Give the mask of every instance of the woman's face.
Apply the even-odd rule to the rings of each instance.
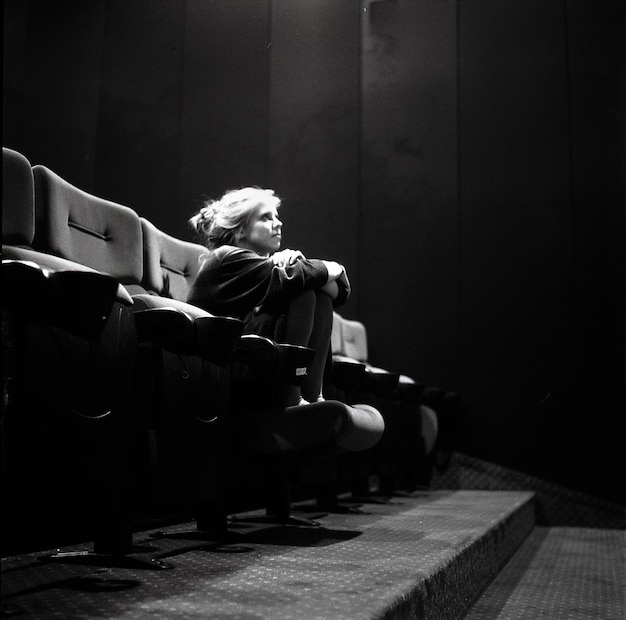
[[[281,242],[282,223],[278,217],[278,210],[276,206],[262,204],[257,206],[248,223],[244,229],[240,238],[240,244],[241,246],[254,251],[263,256],[268,256],[279,250]]]

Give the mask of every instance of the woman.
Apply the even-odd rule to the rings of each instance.
[[[187,300],[214,314],[231,316],[245,320],[247,333],[255,333],[280,342],[310,347],[316,351],[302,387],[285,405],[305,404],[324,400],[322,389],[324,370],[329,351],[333,309],[345,302],[350,293],[350,286],[344,267],[335,261],[308,259],[299,250],[281,249],[282,223],[277,215],[281,200],[270,189],[247,187],[227,192],[218,201],[209,201],[190,219],[190,223],[210,251],[203,263]]]

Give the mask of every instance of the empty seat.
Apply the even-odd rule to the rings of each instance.
[[[95,550],[116,554],[127,551],[131,541],[128,521],[121,507],[120,487],[123,473],[118,465],[128,446],[132,413],[126,409],[136,351],[131,298],[115,279],[77,263],[32,249],[35,231],[34,184],[30,162],[20,153],[3,147],[3,219],[2,330],[4,402],[2,431],[3,515],[5,531],[39,530],[44,535],[58,535],[67,530],[93,536]]]
[[[357,397],[373,400],[386,418],[387,432],[383,442],[378,446],[373,465],[374,472],[380,476],[382,494],[392,494],[397,485],[412,487],[426,482],[430,474],[425,474],[430,468],[429,459],[438,436],[438,414],[431,405],[433,399],[427,404],[423,402],[424,394],[435,395],[444,392],[436,388],[426,388],[405,374],[390,372],[370,363],[366,328],[362,322],[345,318],[334,312],[332,346],[334,362],[356,361],[365,365],[365,379],[357,390]]]

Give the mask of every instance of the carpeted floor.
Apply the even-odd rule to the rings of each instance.
[[[619,529],[626,529],[626,506],[573,490],[504,466],[472,457],[466,454],[455,452],[446,468],[442,471],[435,469],[431,483],[433,489],[498,490],[519,490],[532,491],[535,495],[537,525],[561,527],[581,527]]]
[[[552,528],[536,527],[514,556],[469,612],[464,620],[623,620],[626,616],[626,531],[601,529],[556,527]]]
[[[419,493],[382,504],[363,504],[361,514],[328,514],[320,519],[321,528],[291,528],[255,525],[242,519],[232,523],[233,538],[224,544],[191,535],[192,523],[170,529],[166,538],[153,538],[148,531],[135,536],[135,542],[142,551],[135,558],[157,556],[172,563],[173,570],[143,570],[139,568],[101,567],[78,564],[41,562],[38,558],[41,554],[27,554],[2,560],[2,592],[3,614],[24,618],[157,618],[270,619],[275,620],[308,619],[426,618],[447,619],[461,618],[481,592],[524,541],[534,526],[533,495],[525,492],[441,491]]]

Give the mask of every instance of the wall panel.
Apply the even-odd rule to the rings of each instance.
[[[338,2],[334,0],[274,0],[272,10],[271,65],[268,160],[268,182],[284,199],[281,215],[285,224],[285,246],[302,249],[306,255],[337,260],[346,265],[354,286],[354,295],[341,312],[348,314],[356,305],[360,294],[358,252],[359,82],[359,7],[357,2]]]
[[[102,64],[105,0],[97,0],[88,3],[75,1],[59,3],[51,3],[40,0],[31,0],[28,4],[28,26],[26,32],[24,68],[19,109],[14,109],[16,119],[4,119],[13,128],[15,123],[19,129],[13,133],[14,148],[29,158],[33,164],[44,164],[86,190],[93,190],[96,165],[95,161],[100,73]]]
[[[462,355],[464,412],[460,435],[461,447],[491,460],[557,479],[568,479],[570,464],[560,458],[572,432],[572,407],[575,399],[572,366],[573,291],[574,281],[570,191],[567,65],[563,4],[555,3],[486,2],[462,3],[460,10],[460,162]]]
[[[152,0],[107,0],[105,43],[105,59],[103,64],[99,106],[98,143],[98,172],[96,188],[98,194],[130,206],[165,230],[178,231],[180,215],[177,211],[179,151],[179,100],[182,36],[182,2],[156,2]]]
[[[4,0],[3,5],[3,126],[3,145],[9,148],[15,148],[20,142],[24,131],[22,127],[22,112],[24,104],[24,68],[27,42],[28,20],[28,12],[29,4],[23,0]]]
[[[458,290],[457,259],[456,51],[455,40],[456,2],[433,1],[365,2],[363,6],[362,170],[360,238],[361,262],[361,316],[370,332],[372,360],[379,365],[399,369],[430,385],[437,384],[453,389],[457,388]]]
[[[207,2],[203,0],[189,0],[186,5],[185,42],[182,76],[181,139],[179,211],[185,221],[197,210],[203,197],[218,198],[225,190],[248,185],[266,185],[267,100],[268,96],[268,4],[266,0],[248,0]],[[189,236],[189,230],[179,233]]]
[[[577,401],[581,423],[577,425],[570,446],[571,461],[580,463],[576,473],[580,482],[604,495],[611,494],[626,502],[626,487],[623,483],[623,473],[626,469],[626,389],[626,191],[626,149],[624,47],[626,25],[626,4],[616,1],[593,4],[580,0],[568,0],[567,7],[572,153],[572,195],[576,280],[575,306],[577,323],[575,327]],[[575,460],[575,453],[583,445],[593,462]]]

